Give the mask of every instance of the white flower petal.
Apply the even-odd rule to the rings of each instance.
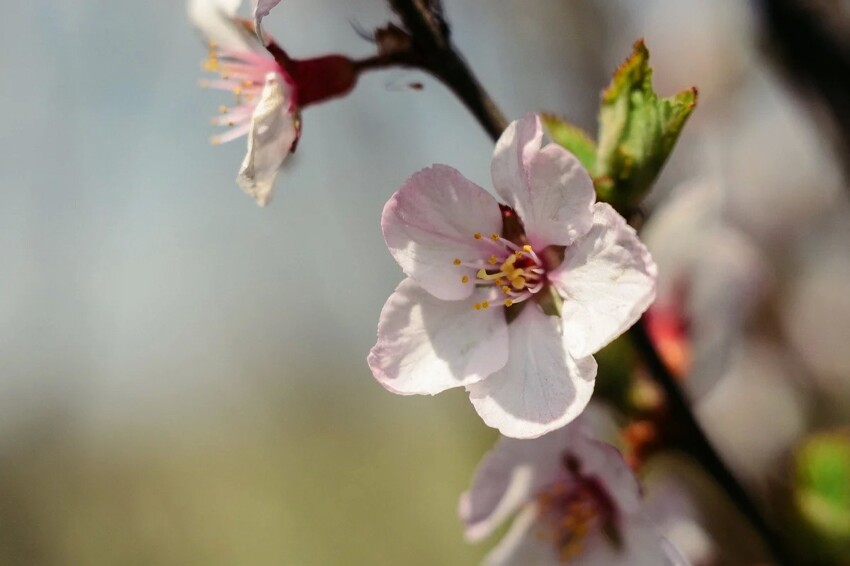
[[[201,31],[208,40],[225,49],[244,51],[254,51],[261,47],[253,36],[240,25],[234,21],[235,15],[242,0],[189,0],[187,6],[190,21]]]
[[[622,546],[616,546],[601,532],[595,532],[584,541],[584,550],[569,563],[584,566],[679,566],[683,558],[677,553],[671,551],[669,541],[665,540],[659,531],[642,515],[627,517],[621,521]]]
[[[281,0],[253,0],[254,8],[254,13],[255,17],[260,19],[268,15],[273,8],[279,4]]]
[[[472,310],[473,301],[442,301],[434,297],[408,278],[402,282],[388,300],[382,312],[378,328],[378,340],[369,355],[368,362],[377,380],[390,391],[401,394],[436,394],[446,389],[475,383],[504,366],[507,360],[508,333],[503,310],[496,308]]]
[[[495,446],[482,460],[476,470],[471,488],[461,496],[459,514],[465,525],[465,536],[471,541],[480,540],[488,536],[508,517],[539,490],[555,480],[561,468],[561,455],[575,434],[577,421],[536,439],[520,440],[501,436]]]
[[[499,429],[503,435],[515,438],[535,438],[568,424],[580,414],[591,397],[595,381],[597,366],[594,358],[573,359],[563,340],[557,318],[545,315],[535,304],[529,304],[509,326],[509,354],[506,366],[483,381],[467,387],[472,404],[487,425]]]
[[[548,566],[558,566],[557,554],[551,542],[536,535],[534,531],[537,524],[538,508],[531,503],[519,513],[506,534],[484,559],[483,564],[487,566],[515,566],[519,565]]]
[[[382,229],[388,248],[405,273],[414,279],[427,291],[440,299],[455,300],[469,297],[473,293],[476,268],[453,265],[456,258],[465,262],[480,261],[494,252],[487,238],[492,233],[500,233],[502,228],[501,213],[496,200],[482,188],[468,180],[458,170],[442,165],[435,165],[415,173],[386,203],[382,216]],[[477,241],[473,236],[478,232],[483,237]],[[470,282],[462,283],[463,276],[469,277]]]
[[[258,38],[264,43],[265,43],[262,26],[262,19],[267,16],[273,8],[279,4],[281,0],[253,0],[253,9],[255,28]]]
[[[650,255],[633,230],[615,210],[605,203],[596,203],[594,207],[593,226],[587,234],[567,249],[564,262],[548,276],[564,299],[562,311],[564,334],[573,356],[580,358],[595,353],[633,325],[654,300],[657,269]]]
[[[519,120],[511,123],[497,142],[491,167],[492,180],[498,194],[519,214],[531,243],[538,249],[550,245],[568,245],[588,231],[592,222],[592,206],[595,199],[595,191],[589,174],[573,154],[554,143],[543,146],[543,128],[538,115],[530,114]]]
[[[293,114],[289,86],[279,73],[267,73],[261,97],[253,113],[248,138],[248,149],[237,177],[237,182],[244,191],[255,198],[258,205],[265,206],[271,199],[275,178],[280,167],[291,151],[293,145],[297,138],[297,129],[296,118]]]

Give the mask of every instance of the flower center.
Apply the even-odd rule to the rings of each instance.
[[[211,139],[213,144],[226,143],[247,134],[250,128],[250,122],[265,83],[265,77],[270,72],[275,72],[283,76],[281,68],[274,59],[249,51],[222,50],[214,43],[210,43],[208,56],[203,66],[205,71],[219,73],[219,78],[215,80],[201,80],[201,87],[230,91],[236,97],[236,103],[231,108],[223,104],[220,108],[220,116],[213,118],[212,123],[215,125],[231,127],[228,131]]]
[[[614,508],[601,486],[592,478],[583,477],[578,473],[577,466],[565,466],[568,468],[559,479],[537,494],[539,520],[541,528],[539,535],[553,544],[560,562],[568,562],[583,552],[586,537],[593,531],[600,528],[607,529],[613,525]],[[574,464],[574,460],[568,455],[564,460]]]
[[[475,262],[464,262],[459,259],[454,259],[454,265],[476,268],[475,284],[480,287],[496,287],[504,297],[502,304],[506,307],[528,300],[545,286],[546,280],[545,276],[546,270],[542,260],[530,245],[519,246],[495,233],[491,234],[486,240],[481,233],[474,233],[473,238],[490,244],[492,251],[488,258]],[[472,306],[476,310],[486,309],[490,307],[490,301],[485,300]],[[463,276],[462,283],[469,283],[469,277]]]

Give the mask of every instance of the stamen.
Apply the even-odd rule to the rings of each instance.
[[[465,275],[463,277],[462,275],[461,281],[464,285],[465,284],[469,282],[469,277]]]
[[[481,308],[484,309],[488,309],[490,305],[488,301],[487,302],[486,300],[481,303]]]
[[[453,261],[453,265],[458,266],[460,266],[462,262],[461,259],[457,258],[456,257]]]
[[[473,235],[474,239],[478,240],[482,239],[483,235],[479,232]]]
[[[498,258],[494,255],[491,255],[489,259],[488,258],[488,263],[491,265],[495,265],[499,262]]]
[[[510,307],[513,305],[514,301],[511,299],[506,299],[504,302],[504,306],[506,307]]]

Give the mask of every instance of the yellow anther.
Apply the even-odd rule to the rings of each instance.
[[[249,80],[245,80],[242,82],[242,86],[245,87],[249,87],[253,85],[253,82]]]
[[[497,264],[499,260],[498,259],[495,255],[491,255],[489,259],[488,258],[488,263],[491,265],[495,265]]]
[[[482,308],[481,305],[482,304],[476,303],[473,305],[473,309],[476,310],[480,310]]]
[[[511,288],[508,286],[502,286],[501,289],[503,293],[507,294],[511,292]]]
[[[479,240],[484,236],[480,233],[476,233],[472,236],[477,240]]]
[[[236,87],[232,89],[232,93],[237,97],[241,95],[243,91],[241,87]]]
[[[517,278],[512,279],[511,284],[515,290],[521,290],[525,287],[526,281],[525,279],[521,277],[517,277]]]
[[[531,252],[533,250],[531,245],[524,245],[523,248],[523,250],[527,252]]]
[[[465,275],[463,277],[462,275],[461,281],[464,285],[465,284],[469,282],[469,277]]]
[[[494,241],[498,241],[500,239],[500,235],[496,233],[492,233],[490,236],[490,239]]]
[[[484,300],[480,305],[482,309],[488,309],[490,305],[488,301]]]
[[[457,266],[461,265],[462,261],[460,260],[462,259],[456,258],[453,261],[453,265]]]
[[[505,307],[511,307],[513,303],[512,299],[506,299],[504,302]]]
[[[227,106],[223,105],[222,104],[219,108],[220,113],[225,114],[229,111],[228,110]]]
[[[524,252],[522,251],[518,251],[513,255],[515,255],[517,259],[524,257]]]
[[[499,277],[495,282],[496,285],[500,286],[504,285],[505,281],[502,277]]]
[[[218,145],[221,143],[221,139],[219,137],[215,136],[210,139],[212,145]]]

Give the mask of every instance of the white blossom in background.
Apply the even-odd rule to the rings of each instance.
[[[657,530],[643,510],[640,484],[616,448],[587,436],[583,420],[579,419],[566,427],[534,440],[501,439],[478,467],[471,489],[461,496],[460,513],[468,540],[478,541],[490,535],[505,521],[515,515],[509,531],[485,559],[485,564],[494,566],[527,564],[541,566],[558,564],[652,566],[687,564],[680,554]]]
[[[648,328],[660,353],[670,368],[684,380],[686,390],[692,398],[702,397],[724,375],[738,351],[748,321],[754,314],[768,286],[768,262],[752,240],[729,221],[724,210],[725,187],[717,179],[703,179],[679,186],[647,222],[643,231],[643,238],[659,266],[657,298],[647,314]]]
[[[383,210],[382,228],[389,250],[408,277],[399,285],[382,310],[376,343],[367,360],[377,380],[387,389],[398,394],[435,394],[452,387],[466,387],[473,405],[485,423],[514,438],[533,438],[565,425],[581,413],[592,394],[597,367],[592,355],[631,326],[653,301],[655,290],[656,266],[633,229],[608,204],[596,203],[592,181],[575,156],[556,144],[544,144],[541,122],[535,114],[511,123],[496,145],[492,163],[492,181],[505,206],[453,168],[439,164],[416,173],[392,197]]]
[[[299,135],[299,118],[293,81],[251,32],[234,18],[241,1],[231,0],[189,0],[189,15],[194,24],[206,37],[210,44],[210,53],[204,69],[220,74],[220,79],[201,83],[208,87],[230,91],[237,99],[233,107],[221,106],[219,115],[213,119],[213,124],[231,128],[226,132],[213,138],[213,144],[224,143],[247,136],[248,148],[237,176],[237,184],[262,207],[270,201],[277,172],[284,161],[294,148]]]

